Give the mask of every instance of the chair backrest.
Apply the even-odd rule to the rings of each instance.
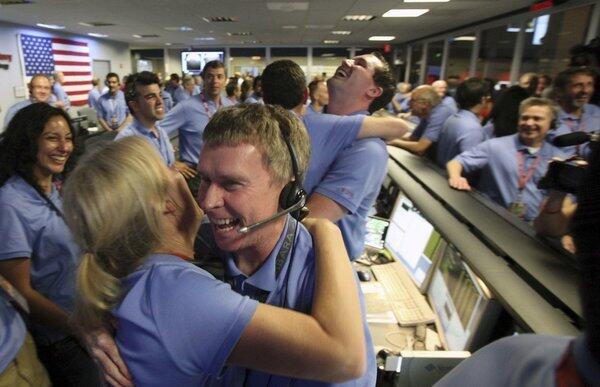
[[[89,107],[83,107],[78,110],[79,115],[82,116],[87,116],[87,120],[89,124],[90,128],[92,126],[97,126],[97,114],[95,110],[93,108]]]

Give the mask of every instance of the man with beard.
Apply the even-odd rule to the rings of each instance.
[[[591,98],[594,94],[594,86],[597,76],[596,72],[592,68],[586,67],[574,67],[561,72],[556,78],[554,86],[554,92],[558,103],[561,109],[558,116],[558,129],[549,134],[548,139],[551,140],[558,136],[574,132],[581,131],[589,133],[600,131],[600,108],[589,103]],[[579,156],[585,157],[589,156],[589,147],[585,144],[566,149],[568,153],[573,153]]]

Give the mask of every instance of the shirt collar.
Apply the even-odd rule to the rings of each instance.
[[[457,114],[463,117],[467,117],[467,118],[475,120],[479,123],[480,121],[477,115],[471,111],[467,109],[460,109]]]
[[[249,284],[256,288],[269,292],[275,291],[277,285],[276,266],[277,255],[283,243],[287,230],[290,225],[289,218],[290,220],[289,214],[286,218],[286,222],[281,234],[275,246],[267,259],[259,269],[255,273],[248,277],[239,270],[236,265],[232,254],[228,253],[226,256],[226,273],[230,276],[235,277],[242,276],[246,277],[245,283]]]
[[[348,114],[348,116],[361,115],[369,115],[371,114],[367,111],[369,110],[361,110],[359,111],[358,111]]]
[[[577,121],[582,120],[590,109],[588,108],[589,104],[585,104],[582,108],[582,116],[578,117],[572,114],[568,113],[561,108],[559,112],[559,120],[563,121],[561,120],[567,119],[573,121]]]
[[[582,334],[573,341],[573,354],[578,371],[585,381],[591,385],[594,382],[600,380],[600,364],[597,363],[590,352],[587,343],[587,334]]]
[[[155,138],[159,138],[151,131],[151,129],[146,127],[136,118],[135,117],[132,124],[134,128],[134,129],[143,134],[147,136],[151,136]],[[158,124],[155,124],[158,133],[159,130],[158,127]]]
[[[513,135],[514,137],[515,146],[517,151],[522,151],[527,155],[534,155],[529,152],[529,147],[522,143],[521,141],[518,133],[517,133]],[[546,141],[544,139],[540,148],[535,154],[536,155],[540,155],[544,154],[545,150],[550,148],[545,146]]]
[[[12,181],[15,186],[19,191],[24,193],[28,197],[35,200],[46,203],[45,201],[40,195],[36,189],[27,182],[19,175],[12,175],[7,183]],[[51,186],[51,192],[49,198],[55,203],[59,195],[58,191],[53,183]]]

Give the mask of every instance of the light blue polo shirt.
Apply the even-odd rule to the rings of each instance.
[[[175,160],[173,147],[165,131],[157,124],[155,125],[159,134],[158,138],[149,128],[147,128],[136,118],[134,118],[133,122],[125,128],[115,137],[115,141],[128,136],[136,136],[146,138],[157,150],[168,167],[172,166]]]
[[[23,345],[26,333],[26,327],[21,317],[17,311],[9,301],[10,299],[0,287],[0,373],[1,375],[4,371],[17,355]]]
[[[180,86],[174,90],[172,94],[174,105],[176,105],[190,98],[191,97],[185,90],[182,86]]]
[[[598,106],[590,104],[584,104],[582,116],[580,118],[568,113],[561,109],[558,118],[558,125],[557,129],[549,131],[547,137],[547,141],[551,142],[555,137],[566,134],[578,131],[583,131],[587,133],[600,132],[600,109]],[[588,142],[579,146],[579,154],[588,159],[591,153]],[[564,147],[563,150],[568,154],[575,154],[577,150],[576,145],[571,147]]]
[[[98,100],[98,117],[103,119],[113,129],[117,129],[123,122],[129,113],[129,111],[125,100],[124,93],[119,89],[115,95],[113,95],[109,92],[104,93]],[[116,117],[116,124],[112,125],[112,118]]]
[[[305,115],[302,119],[305,126],[309,134],[311,146],[311,154],[308,169],[303,184],[304,188],[309,195],[325,175],[341,150],[351,145],[356,138],[362,126],[365,114],[346,116],[341,116],[323,113],[317,114]]]
[[[323,111],[317,111],[314,109],[312,104],[308,104],[305,110],[305,115],[323,114]]]
[[[351,146],[342,150],[326,174],[313,191],[328,197],[348,210],[347,214],[342,217],[337,223],[341,231],[350,260],[355,260],[363,253],[366,233],[366,219],[379,193],[382,184],[387,172],[387,165],[388,157],[386,145],[383,141],[377,138],[368,138],[355,141]]]
[[[470,173],[477,170],[482,170],[477,188],[490,199],[505,207],[517,200],[519,194],[518,183],[519,174],[517,150],[524,155],[525,167],[526,172],[538,153],[541,158],[535,171],[524,187],[521,200],[526,206],[525,221],[531,221],[537,217],[540,205],[546,194],[545,192],[537,188],[538,181],[546,174],[549,161],[554,157],[565,157],[564,152],[548,143],[544,143],[536,154],[531,154],[526,146],[522,144],[518,134],[496,138],[482,142],[470,150],[460,154],[456,159],[462,166],[465,173]]]
[[[244,102],[244,103],[249,104],[264,104],[262,97],[257,96],[254,92],[252,95],[248,96]]]
[[[451,160],[459,154],[470,149],[484,140],[484,134],[479,119],[476,114],[468,110],[462,109],[447,119],[443,126],[439,139],[437,147],[437,156],[436,161],[440,167],[445,168],[447,162]]]
[[[71,107],[71,104],[68,95],[64,89],[62,85],[57,82],[55,82],[52,89],[53,89],[53,94],[55,94],[58,100],[62,102],[64,105],[64,109],[67,110]]]
[[[457,113],[459,109],[457,104],[455,100],[452,96],[446,95],[447,96],[443,97],[440,103],[447,106],[448,107],[454,112],[452,113]]]
[[[121,280],[125,293],[123,300],[112,312],[118,323],[116,339],[120,354],[131,372],[135,386],[201,386],[207,383],[209,376],[219,376],[231,353],[254,314],[258,303],[232,291],[229,285],[217,280],[207,272],[175,256],[163,254],[153,254],[136,270]]]
[[[422,118],[412,133],[410,138],[414,140],[418,140],[422,137],[425,137],[433,143],[437,143],[444,123],[455,112],[451,107],[446,104],[440,103],[431,110],[427,118]]]
[[[312,237],[302,224],[298,224],[293,245],[278,276],[276,274],[276,267],[277,255],[282,245],[288,227],[296,227],[296,223],[288,214],[285,228],[273,250],[265,262],[254,274],[249,277],[245,275],[236,267],[233,255],[227,254],[225,259],[226,273],[233,283],[232,288],[238,293],[251,297],[256,297],[257,289],[270,293],[265,302],[267,304],[294,310],[307,314],[311,312],[314,294],[315,278],[315,254],[313,246]],[[343,383],[326,383],[297,379],[269,374],[239,367],[229,367],[220,380],[213,379],[209,385],[228,387],[254,386],[258,387],[267,386],[320,386],[369,387],[375,385],[377,373],[372,341],[365,317],[364,295],[357,284],[361,304],[362,318],[365,336],[366,358],[367,370],[363,376],[355,380]]]
[[[597,386],[600,379],[600,367],[587,347],[584,333],[577,338],[527,334],[522,334],[503,338],[492,343],[475,352],[470,358],[466,359],[439,381],[435,386],[440,387],[452,386],[471,387],[487,386],[491,387],[500,386],[517,386],[521,387],[556,386],[556,371],[571,342],[572,346],[571,352],[578,374],[587,386]]]
[[[11,120],[15,116],[18,111],[32,104],[31,100],[27,99],[16,103],[9,107],[6,113],[4,121],[4,128],[6,128]]]
[[[161,95],[163,102],[163,106],[164,112],[165,114],[169,112],[173,107],[173,100],[171,94],[170,94],[164,90],[161,91]]]
[[[199,95],[194,96],[175,106],[159,123],[166,133],[170,136],[174,131],[179,130],[179,137],[180,159],[185,162],[191,165],[195,165],[198,163],[200,151],[203,145],[202,136],[205,127],[212,116],[216,112],[217,108],[214,102],[210,100],[206,101],[206,109],[202,94]],[[233,105],[227,98],[221,98],[221,108]]]
[[[490,139],[495,138],[494,129],[494,125],[493,120],[490,119],[483,127],[482,129],[484,138],[484,141]]]
[[[0,189],[0,256],[0,260],[7,260],[17,258],[31,258],[30,279],[33,288],[65,311],[72,312],[74,306],[76,269],[79,261],[80,251],[64,221],[37,192],[19,176],[11,176]],[[50,328],[32,323],[32,333],[37,341],[47,344],[65,338],[66,334]],[[50,198],[57,208],[62,209],[62,201],[57,190],[53,188]]]
[[[98,87],[93,87],[90,91],[88,95],[88,105],[95,110],[98,110],[97,103],[98,105],[98,100],[101,96],[101,92],[96,88]]]

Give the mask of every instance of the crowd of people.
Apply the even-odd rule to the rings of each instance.
[[[553,138],[573,132],[596,132],[600,125],[600,108],[590,102],[595,92],[596,72],[590,67],[571,67],[552,78],[532,73],[522,75],[519,84],[497,92],[490,81],[477,78],[438,80],[429,85],[397,84],[389,65],[378,52],[345,59],[331,77],[308,80],[298,64],[290,60],[275,60],[257,77],[227,76],[223,62],[209,61],[198,76],[171,74],[165,85],[158,74],[146,71],[127,75],[122,83],[117,73],[108,73],[103,85],[96,78],[88,100],[103,130],[114,135],[114,140],[93,152],[85,152],[66,111],[71,108],[60,76],[35,75],[29,85],[30,98],[9,108],[0,141],[0,258],[0,321],[7,329],[0,334],[0,385],[101,386],[101,375],[110,385],[199,385],[224,386],[308,385],[375,386],[377,371],[372,339],[366,323],[364,299],[350,264],[364,252],[366,222],[387,172],[387,145],[400,147],[445,168],[450,186],[462,191],[474,188],[529,223],[543,214],[571,218],[576,211],[575,198],[537,188],[552,158],[578,157],[593,163],[595,151],[588,143],[560,149],[552,144]],[[599,367],[597,348],[583,344],[576,355]],[[456,372],[450,385],[464,385],[465,371]],[[584,244],[582,235],[576,241],[589,256],[598,253]],[[176,150],[169,139],[177,131],[179,142]],[[588,370],[576,375],[590,382]],[[567,341],[558,345],[564,352]]]

